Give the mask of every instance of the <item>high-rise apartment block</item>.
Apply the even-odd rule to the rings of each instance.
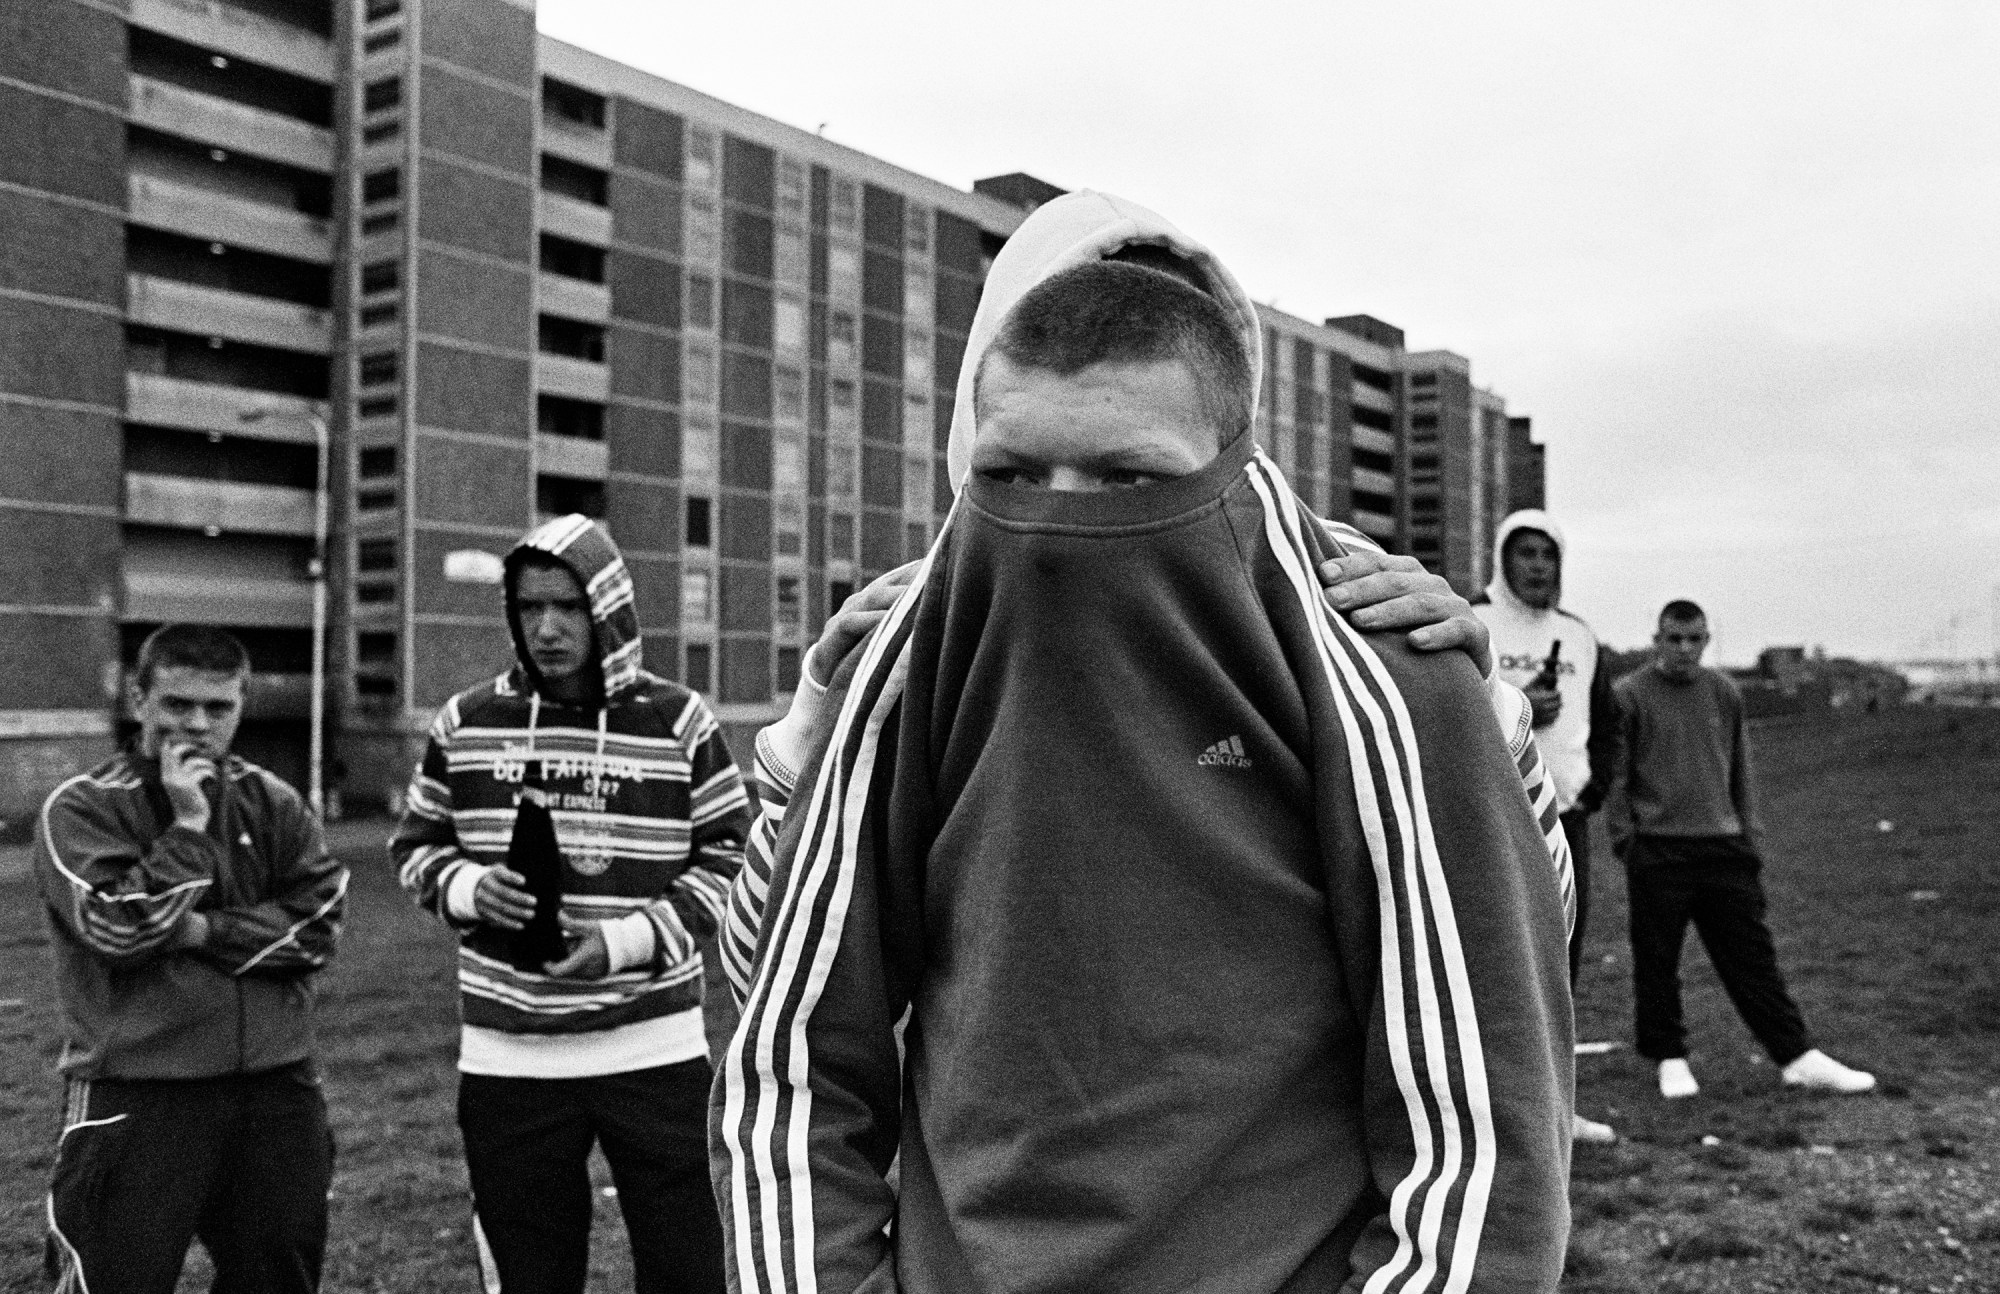
[[[0,102],[14,126],[0,143],[0,536],[13,558],[0,567],[0,842],[18,835],[47,787],[106,751],[116,730],[118,681],[147,631],[168,619],[227,625],[247,642],[257,673],[239,746],[291,777],[304,773],[319,507],[327,523],[325,651],[332,779],[353,799],[381,802],[398,786],[437,704],[512,657],[493,574],[497,556],[540,516],[582,510],[607,522],[633,567],[648,666],[706,691],[738,733],[774,714],[829,610],[870,577],[924,551],[951,500],[944,459],[954,387],[986,265],[1027,212],[1061,190],[1019,173],[959,190],[537,33],[527,0],[0,0]],[[1452,355],[1404,352],[1400,331],[1362,316],[1316,325],[1265,309],[1267,398],[1257,433],[1311,501],[1470,586],[1496,511],[1540,490],[1540,450]]]

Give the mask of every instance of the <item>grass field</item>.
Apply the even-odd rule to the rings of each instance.
[[[1625,1134],[1619,1146],[1578,1150],[1572,1193],[1576,1223],[1566,1290],[1595,1294],[1653,1291],[2000,1291],[2000,851],[2000,713],[1913,710],[1762,727],[1758,738],[1771,837],[1767,875],[1781,955],[1810,1022],[1827,1051],[1880,1074],[1882,1094],[1858,1099],[1788,1095],[1728,1006],[1692,940],[1687,965],[1688,1011],[1702,1096],[1665,1105],[1629,1047],[1578,1061],[1581,1108]],[[370,832],[345,831],[357,875],[346,941],[324,988],[323,1055],[339,1150],[326,1289],[403,1291],[474,1288],[466,1195],[453,1114],[455,1029],[448,938],[397,892]],[[0,1078],[0,1291],[39,1290],[40,1208],[57,1126],[56,1025],[46,983],[45,936],[29,883],[0,882]],[[1622,880],[1601,849],[1591,952],[1579,1000],[1580,1037],[1628,1041],[1630,1026]],[[594,1289],[628,1288],[614,1201],[600,1199]],[[183,1288],[206,1288],[198,1255]]]

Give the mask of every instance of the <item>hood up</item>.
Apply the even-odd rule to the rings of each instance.
[[[1538,614],[1540,609],[1529,607],[1515,592],[1505,577],[1503,555],[1506,541],[1519,530],[1531,530],[1546,534],[1554,543],[1559,557],[1558,594],[1560,590],[1560,563],[1566,556],[1566,539],[1558,522],[1546,511],[1539,509],[1523,509],[1510,514],[1501,522],[1497,530],[1492,551],[1493,570],[1485,592],[1489,600],[1524,614]]]
[[[1199,267],[1207,279],[1210,292],[1232,322],[1245,349],[1252,378],[1253,414],[1262,373],[1261,331],[1252,302],[1232,273],[1205,247],[1191,239],[1163,217],[1135,203],[1109,194],[1085,190],[1066,194],[1039,207],[1008,239],[988,273],[960,368],[949,445],[949,469],[954,488],[963,487],[970,466],[975,427],[973,392],[980,361],[1015,304],[1040,282],[1066,269],[1100,259],[1131,245],[1163,246]]]
[[[631,577],[618,547],[605,529],[582,514],[570,514],[552,519],[532,530],[509,553],[505,562],[504,585],[508,624],[520,670],[530,688],[539,691],[540,677],[523,640],[515,610],[518,575],[523,557],[532,550],[560,560],[576,577],[589,602],[594,642],[607,703],[639,683],[642,666],[642,647]]]

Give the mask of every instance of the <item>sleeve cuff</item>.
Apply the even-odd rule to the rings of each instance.
[[[759,732],[756,744],[760,756],[787,789],[794,786],[808,751],[810,741],[827,689],[813,682],[808,669],[803,675],[787,713],[777,722]]]
[[[478,918],[474,894],[479,883],[492,867],[467,861],[454,871],[445,891],[445,904],[448,915],[461,922],[475,922]]]
[[[616,973],[651,964],[657,949],[656,927],[644,911],[599,923],[607,949],[609,973]]]

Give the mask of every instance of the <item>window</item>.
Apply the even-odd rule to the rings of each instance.
[[[545,77],[542,83],[542,104],[545,119],[595,130],[602,130],[606,123],[606,99],[582,88]]]
[[[707,623],[713,620],[712,583],[710,572],[700,567],[684,570],[682,582],[682,610],[684,620],[695,623]]]
[[[367,83],[363,95],[363,110],[370,113],[392,109],[402,102],[402,84],[400,76],[391,76]]]
[[[927,525],[920,523],[908,523],[905,529],[905,561],[912,561],[922,558],[929,546],[929,537]]]
[[[828,444],[826,466],[826,492],[829,498],[853,499],[857,492],[856,446],[835,441]]]
[[[399,308],[394,302],[363,307],[359,313],[359,324],[364,329],[390,323],[399,317]]]
[[[692,548],[709,548],[712,544],[712,505],[710,499],[698,496],[689,496],[685,501],[685,546]]]
[[[787,157],[779,159],[777,167],[777,207],[780,214],[803,219],[806,213],[807,190],[805,165],[799,160]]]
[[[595,284],[602,284],[605,280],[605,267],[606,255],[605,250],[546,233],[539,235],[539,264],[541,269],[550,273]]]
[[[358,458],[358,475],[365,479],[377,479],[395,476],[397,471],[398,451],[396,446],[376,446],[361,449]]]
[[[400,284],[400,265],[396,260],[374,262],[363,267],[361,275],[361,289],[364,294],[373,294],[397,290]]]
[[[690,191],[687,196],[687,206],[683,235],[686,257],[690,262],[712,263],[718,259],[720,252],[719,218],[714,198],[706,193]]]
[[[1417,373],[1411,375],[1409,379],[1411,387],[1434,387],[1437,383],[1437,375],[1433,373]]]
[[[775,582],[775,603],[774,624],[779,631],[796,633],[802,626],[803,613],[801,588],[802,582],[798,576],[779,576]]]
[[[373,538],[361,540],[357,545],[356,556],[356,568],[360,573],[394,572],[396,568],[396,541],[392,538]]]
[[[359,401],[357,405],[357,415],[362,418],[368,418],[394,416],[398,409],[397,400],[392,396]]]
[[[776,678],[781,689],[789,691],[800,676],[802,652],[797,646],[779,646],[776,652]]]
[[[930,465],[926,459],[912,456],[905,460],[903,479],[903,509],[907,519],[925,517],[930,513],[932,488]]]
[[[829,559],[851,561],[854,557],[854,516],[844,513],[830,513],[827,522],[827,550]]]
[[[537,394],[537,431],[542,434],[597,440],[604,439],[604,406],[591,402],[544,394]]]
[[[782,225],[774,235],[775,278],[781,282],[802,288],[807,285],[809,277],[809,256],[806,235],[802,229]]]
[[[840,301],[852,301],[859,298],[861,287],[861,260],[859,251],[855,247],[835,243],[828,247],[828,296]]]
[[[399,226],[399,214],[393,210],[367,217],[362,220],[360,228],[364,237],[382,234],[393,230]]]
[[[396,589],[393,583],[359,585],[356,589],[356,603],[364,605],[376,605],[393,604],[396,599]]]
[[[931,340],[929,333],[918,329],[908,329],[905,334],[904,379],[914,385],[927,386],[932,382],[932,363]]]
[[[931,398],[926,391],[910,390],[905,393],[905,405],[903,419],[903,437],[906,448],[920,452],[930,448],[933,435],[931,412]]]
[[[780,351],[798,351],[804,348],[806,340],[807,317],[804,303],[792,298],[778,297],[774,303],[773,326],[773,348]]]
[[[803,437],[796,432],[781,432],[773,437],[772,489],[774,494],[797,496],[803,493],[805,488],[805,447]]]
[[[688,275],[686,282],[687,301],[685,315],[686,327],[710,332],[715,328],[714,281],[706,276]]]
[[[396,505],[396,493],[394,489],[364,489],[356,492],[356,508],[359,513],[375,513],[394,509]]]
[[[362,386],[376,386],[394,384],[399,378],[399,357],[393,350],[364,354],[359,361],[359,381]]]
[[[852,233],[859,228],[859,193],[856,184],[850,180],[834,179],[832,187],[828,224],[834,229]]]
[[[536,506],[539,513],[549,516],[557,516],[578,513],[596,519],[602,519],[606,512],[606,490],[602,482],[539,475],[536,479]]]
[[[697,692],[708,692],[713,690],[713,647],[708,644],[689,643],[685,649],[685,662],[684,681],[686,686]]]
[[[931,276],[927,270],[918,266],[908,266],[904,275],[904,315],[920,320],[928,320],[933,312],[934,300]]]
[[[602,207],[608,205],[608,176],[604,171],[545,153],[541,160],[541,187],[546,191],[588,204]]]
[[[804,375],[796,368],[780,367],[775,371],[774,390],[775,413],[778,419],[796,421],[803,420],[805,412]]]
[[[366,126],[362,132],[362,140],[365,146],[376,144],[400,135],[402,128],[399,120],[391,119]]]
[[[684,181],[689,187],[713,190],[716,178],[716,137],[712,131],[691,127],[686,133],[684,152]]]
[[[931,214],[927,209],[912,205],[905,208],[905,246],[911,253],[928,253],[930,246]]]
[[[538,349],[543,352],[602,364],[605,356],[605,330],[603,326],[542,314],[538,319]]]
[[[403,7],[402,0],[367,0],[365,11],[365,21],[372,23],[400,14]]]
[[[374,54],[401,44],[402,40],[402,31],[398,28],[368,36],[364,42],[364,54]]]
[[[852,581],[829,581],[828,588],[827,614],[828,618],[838,615],[847,600],[853,596],[855,589]]]
[[[705,348],[689,345],[686,351],[683,372],[683,398],[689,404],[713,406],[717,395],[717,380],[716,359],[713,352]]]
[[[714,427],[695,422],[695,415],[692,411],[683,435],[682,452],[683,474],[691,478],[709,479],[715,475],[717,458],[717,435]]]
[[[397,635],[392,632],[364,632],[357,634],[357,662],[366,665],[393,665],[396,657]]]
[[[364,202],[370,204],[391,201],[400,196],[400,168],[391,167],[368,173],[363,178],[362,194]]]
[[[855,382],[844,379],[834,379],[829,384],[829,401],[833,408],[840,409],[853,409],[855,405]]]

